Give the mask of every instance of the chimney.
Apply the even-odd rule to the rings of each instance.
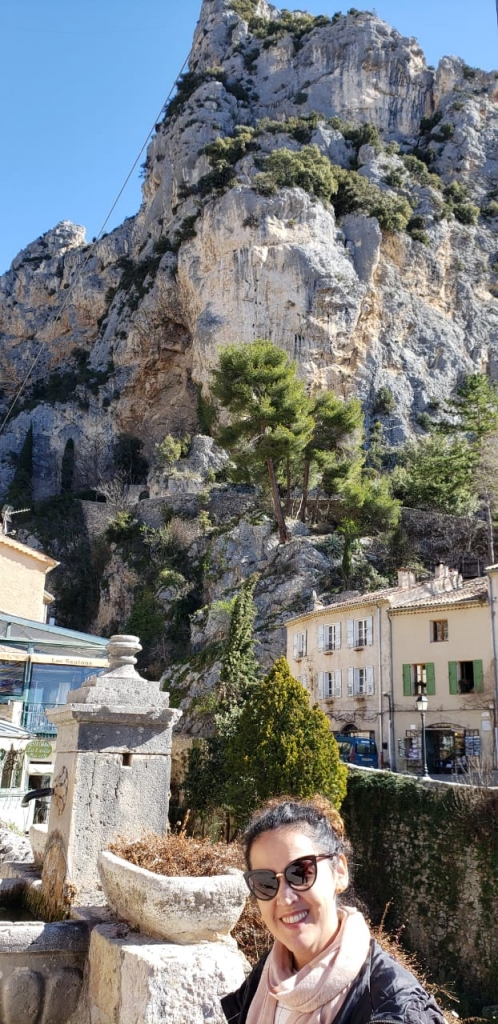
[[[415,574],[412,570],[406,569],[398,569],[398,589],[405,590],[409,589],[416,585],[416,579]]]

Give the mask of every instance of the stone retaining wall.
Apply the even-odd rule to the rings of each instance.
[[[385,916],[386,929],[402,933],[403,943],[416,952],[437,980],[461,996],[462,1004],[456,1007],[460,1016],[480,1014],[483,1007],[498,1003],[498,931],[496,927],[496,909],[498,905],[498,790],[422,780],[381,771],[353,769],[350,773],[347,798],[343,807],[348,833],[353,845],[356,888],[366,903],[375,924]]]

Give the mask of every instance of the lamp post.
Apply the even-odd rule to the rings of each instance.
[[[425,717],[428,707],[428,700],[425,694],[420,694],[417,699],[416,702],[417,709],[421,716],[421,731],[422,747],[423,777],[428,779],[429,775],[427,763]]]

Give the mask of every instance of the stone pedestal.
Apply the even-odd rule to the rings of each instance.
[[[68,694],[67,703],[48,712],[49,719],[58,729],[54,782],[43,871],[44,888],[53,902],[96,902],[96,893],[100,887],[97,869],[98,854],[118,835],[131,839],[139,838],[145,829],[162,833],[167,829],[168,817],[172,727],[182,712],[169,709],[169,694],[160,691],[158,683],[141,679],[134,667],[140,646],[137,637],[115,636],[109,643],[110,670],[101,675],[90,677],[81,688]]]
[[[220,1003],[221,996],[240,987],[250,966],[233,941],[228,943],[200,943],[182,946],[154,942],[132,933],[119,925],[100,925],[92,931],[89,958],[88,1012],[92,1024],[205,1024],[226,1024]]]

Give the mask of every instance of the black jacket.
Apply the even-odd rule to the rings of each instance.
[[[357,979],[333,1024],[445,1024],[444,1018],[435,1001],[423,988],[414,976],[385,952],[376,941],[372,940],[369,955]],[[249,1007],[258,985],[267,954],[258,963],[241,987],[221,1000],[223,1011],[229,1024],[245,1024]]]

